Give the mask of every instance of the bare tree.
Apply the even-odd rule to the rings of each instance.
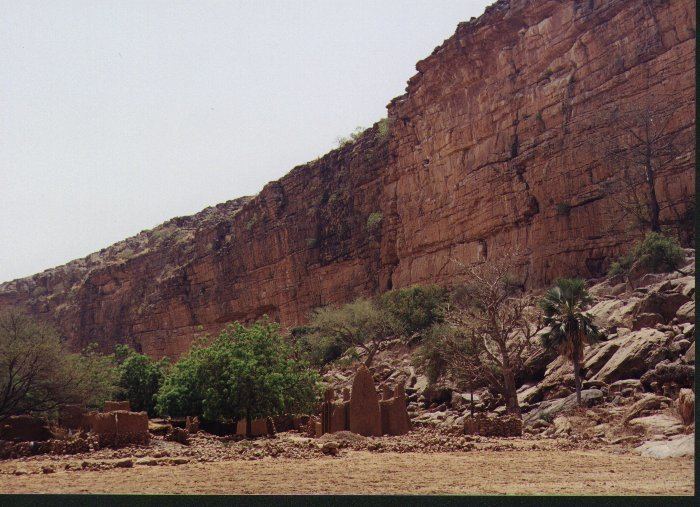
[[[489,384],[502,394],[506,402],[506,413],[521,415],[517,395],[516,379],[523,369],[525,356],[533,344],[532,339],[541,328],[539,313],[533,300],[523,294],[513,275],[517,256],[511,255],[497,260],[471,266],[462,265],[469,279],[466,284],[456,289],[451,306],[446,312],[447,321],[462,331],[466,343],[454,348],[455,362],[464,361],[464,372],[482,375]],[[470,351],[471,358],[467,360],[466,355],[459,356],[459,348]]]
[[[605,162],[615,169],[615,175],[606,185],[606,192],[617,206],[609,221],[616,227],[623,225],[643,231],[661,232],[662,224],[660,217],[662,210],[657,193],[659,171],[671,163],[681,153],[675,143],[681,130],[673,130],[673,120],[681,105],[677,100],[666,97],[651,97],[629,106],[619,106],[602,112],[597,120],[613,126],[617,131],[617,135],[595,140],[598,149],[603,149]]]
[[[474,390],[483,386],[487,383],[483,365],[474,350],[470,348],[470,340],[458,339],[455,336],[449,335],[443,338],[442,343],[442,351],[447,370],[460,387],[465,387],[470,396],[470,413],[473,418],[474,415]]]

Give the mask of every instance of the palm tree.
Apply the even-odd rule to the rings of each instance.
[[[580,368],[585,345],[596,342],[601,338],[601,334],[597,327],[593,324],[591,316],[583,313],[587,305],[591,303],[592,299],[585,287],[585,282],[581,279],[557,279],[553,287],[547,291],[540,302],[540,306],[544,312],[544,325],[551,329],[542,336],[542,345],[547,349],[555,349],[562,355],[568,358],[573,364],[577,402],[581,406],[581,387]]]

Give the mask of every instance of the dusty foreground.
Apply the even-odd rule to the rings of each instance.
[[[310,459],[265,458],[257,461],[194,462],[168,466],[140,466],[92,471],[58,470],[49,474],[41,474],[41,466],[55,462],[39,460],[22,464],[27,475],[13,475],[18,464],[11,460],[0,463],[0,493],[157,493],[212,494],[570,494],[599,495],[692,495],[694,491],[693,458],[652,459],[631,454],[610,453],[603,450],[527,450],[495,451],[482,450],[469,452],[413,453],[373,453],[362,451],[351,451],[339,457],[321,457]]]

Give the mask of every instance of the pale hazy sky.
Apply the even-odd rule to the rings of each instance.
[[[415,64],[455,31],[458,22],[480,15],[491,0],[333,0],[125,1],[0,0],[0,282],[32,274],[86,255],[175,216],[191,214],[222,201],[259,192],[265,183],[334,148],[336,138],[351,132],[357,126],[369,126],[385,115],[385,104],[404,91],[406,82],[415,72]]]

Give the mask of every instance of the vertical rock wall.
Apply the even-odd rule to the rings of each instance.
[[[154,356],[182,354],[197,334],[216,331],[232,320],[249,321],[266,315],[287,325],[302,323],[312,308],[415,283],[452,281],[458,265],[452,259],[468,262],[516,250],[521,252],[529,286],[543,285],[559,275],[597,276],[629,240],[606,231],[604,218],[612,203],[602,190],[616,170],[604,162],[596,140],[618,136],[619,128],[600,119],[600,111],[658,95],[675,97],[682,105],[672,120],[672,130],[678,132],[679,156],[661,170],[658,187],[664,218],[673,220],[672,211],[685,213],[694,194],[695,74],[695,3],[691,0],[600,0],[596,1],[500,0],[478,19],[465,23],[429,57],[417,64],[418,74],[409,80],[407,92],[388,105],[389,133],[375,125],[358,140],[267,184],[258,196],[229,202],[191,217],[174,220],[79,261],[20,280],[0,284],[0,306],[19,306],[56,324],[76,349],[94,341],[106,348],[125,341]]]

